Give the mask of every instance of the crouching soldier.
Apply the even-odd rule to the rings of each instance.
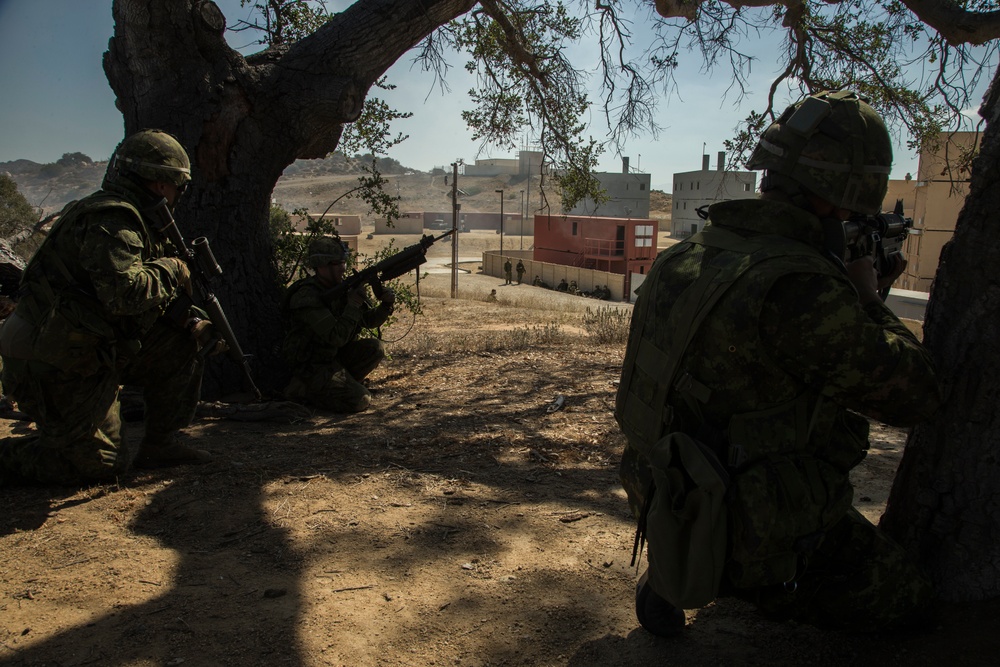
[[[639,622],[653,635],[676,635],[685,626],[684,608],[697,608],[726,593],[753,601],[770,616],[853,630],[868,631],[921,625],[931,617],[933,588],[908,553],[853,508],[849,471],[861,461],[869,446],[866,415],[892,425],[909,426],[939,407],[938,387],[930,355],[878,296],[905,268],[901,260],[888,275],[878,278],[870,256],[847,263],[843,222],[855,213],[878,214],[885,196],[892,159],[891,139],[879,115],[863,100],[851,92],[823,92],[790,107],[765,131],[747,167],[765,170],[760,199],[723,202],[711,206],[705,230],[659,255],[638,293],[615,414],[629,441],[621,462],[621,476],[642,535],[648,540],[648,569],[636,587],[636,611]]]
[[[333,290],[345,280],[347,250],[339,238],[321,237],[312,242],[309,248],[308,263],[315,273],[289,286],[282,308],[286,332],[281,352],[292,369],[293,376],[284,393],[287,399],[334,412],[350,413],[364,411],[371,403],[371,393],[361,382],[384,360],[385,352],[382,342],[375,338],[359,338],[362,329],[380,327],[393,312],[395,296],[391,289],[384,289],[379,306],[373,307],[365,293],[365,286],[336,294]]]
[[[173,209],[191,179],[189,155],[173,136],[157,130],[143,130],[125,139],[116,150],[100,190],[74,204],[58,220],[25,269],[15,312],[5,321],[0,338],[0,352],[3,356],[3,387],[37,426],[37,434],[0,440],[0,478],[56,484],[78,484],[113,480],[134,465],[149,468],[211,461],[209,453],[178,442],[175,435],[192,421],[200,394],[203,364],[199,350],[207,323],[181,307],[180,318],[166,316],[190,288],[190,270],[169,241],[153,224],[150,212],[158,204]],[[145,405],[145,432],[139,448],[131,447],[122,439],[119,396],[121,385],[141,386]],[[205,322],[197,330],[183,323]]]

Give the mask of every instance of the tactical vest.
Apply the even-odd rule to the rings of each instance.
[[[719,387],[753,362],[761,372],[776,374],[783,385],[800,384],[797,394],[777,403],[764,396],[753,398],[756,387],[748,387],[745,403],[758,405],[762,408],[727,416],[728,423],[715,425],[730,444],[721,459],[732,467],[772,453],[807,451],[817,446],[824,457],[845,470],[857,463],[857,451],[837,452],[826,446],[825,432],[833,427],[842,408],[821,399],[822,387],[806,387],[785,374],[768,358],[757,334],[760,313],[768,291],[781,276],[799,273],[823,273],[847,282],[837,266],[820,258],[814,248],[779,235],[755,235],[746,239],[722,227],[708,225],[701,233],[661,254],[644,283],[634,311],[622,377],[617,396],[615,415],[630,444],[643,453],[668,430],[695,431],[700,424],[678,423],[677,414],[697,423]],[[698,336],[710,336],[717,349],[729,348],[713,366],[713,377],[696,377],[683,370],[686,355]],[[665,284],[660,275],[686,253],[693,253],[689,263],[703,266],[698,274],[679,277],[680,287]],[[735,285],[738,298],[729,299],[726,312],[715,318],[715,306]],[[739,336],[730,336],[713,330],[713,325],[735,321]],[[663,322],[663,305],[654,316],[654,306],[665,299],[669,306]],[[704,255],[710,248],[718,252],[706,260]]]
[[[73,271],[59,255],[58,246],[84,216],[111,209],[128,211],[142,230],[146,239],[151,238],[150,231],[137,208],[117,195],[102,191],[83,199],[70,206],[54,224],[45,241],[32,257],[23,273],[21,289],[22,297],[9,327],[5,325],[0,338],[0,346],[4,355],[26,360],[40,359],[63,370],[87,374],[114,363],[117,346],[125,345],[133,352],[139,348],[136,337],[120,330],[113,318],[109,318],[86,276]]]

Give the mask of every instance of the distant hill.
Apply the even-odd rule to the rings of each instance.
[[[666,193],[660,190],[654,190],[656,189],[650,191],[650,211],[664,211],[669,212],[672,208],[672,194]]]
[[[32,206],[41,208],[45,214],[58,211],[67,203],[87,195],[99,188],[106,171],[107,162],[95,162],[82,153],[67,153],[58,162],[42,164],[23,159],[0,163],[0,173],[7,172],[17,185],[18,189]]]
[[[0,163],[0,173],[8,173],[31,205],[42,209],[45,214],[59,211],[69,202],[88,195],[99,188],[107,168],[107,161],[94,161],[82,153],[68,153],[54,163],[41,164],[27,159],[21,159]],[[350,159],[337,152],[324,159],[299,160],[288,166],[282,176],[282,181],[331,176],[356,176],[363,173],[363,166],[370,166],[373,158],[369,155]],[[383,175],[415,173],[392,158],[380,158],[377,162],[378,168]]]
[[[44,214],[56,213],[67,203],[87,195],[99,188],[107,167],[107,161],[91,161],[86,155],[75,153],[65,155],[55,163],[41,164],[23,159],[0,163],[0,171],[9,173],[29,203],[43,209]],[[272,197],[289,212],[303,207],[314,213],[321,213],[335,200],[356,186],[364,165],[371,165],[371,156],[359,156],[349,159],[337,152],[324,159],[299,160],[288,166],[276,185]],[[540,177],[507,176],[475,177],[459,176],[459,194],[463,211],[497,212],[501,206],[498,190],[504,190],[504,210],[509,214],[520,211],[523,200],[526,215],[547,210],[558,211],[559,197],[549,186],[543,194]],[[451,211],[451,188],[443,172],[429,173],[406,167],[394,159],[381,158],[377,166],[388,181],[387,191],[401,197],[401,211]],[[669,219],[673,196],[658,190],[651,190],[651,218]],[[368,222],[372,221],[365,202],[345,196],[331,211],[337,213],[361,215]]]

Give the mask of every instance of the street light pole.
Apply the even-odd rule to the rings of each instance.
[[[500,251],[501,257],[503,254],[503,248],[504,214],[504,189],[498,189],[494,191],[500,194]]]

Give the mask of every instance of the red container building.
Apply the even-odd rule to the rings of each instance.
[[[534,215],[534,260],[622,274],[628,278],[631,273],[645,274],[651,266],[657,254],[657,221],[650,219],[618,218],[584,216]]]

